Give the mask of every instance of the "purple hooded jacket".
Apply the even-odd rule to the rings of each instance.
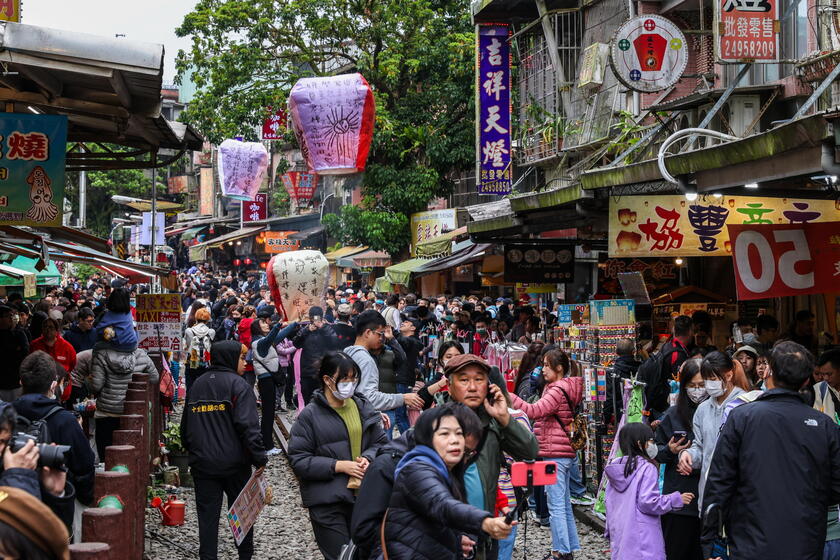
[[[636,468],[629,477],[625,477],[624,472],[626,458],[622,457],[611,462],[605,469],[609,482],[606,489],[607,535],[610,539],[612,560],[666,560],[665,547],[659,516],[683,507],[680,493],[676,492],[666,495],[661,495],[658,486],[658,470],[654,465],[642,458],[638,458]]]

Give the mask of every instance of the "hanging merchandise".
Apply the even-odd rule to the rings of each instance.
[[[224,141],[219,147],[219,174],[221,182],[223,196],[238,200],[253,201],[266,174],[269,158],[267,150],[261,143],[253,142],[243,142],[229,139]]]
[[[308,250],[301,250],[276,254],[269,261],[267,268],[267,281],[279,313],[288,321],[299,320],[306,317],[310,307],[322,305],[322,300],[327,288],[329,264],[326,258],[320,251]]]
[[[374,100],[372,90],[363,76],[357,73],[315,78],[300,79],[291,90],[288,105],[293,127],[303,155],[311,172],[333,175],[351,174],[364,171],[372,139],[375,114]]]

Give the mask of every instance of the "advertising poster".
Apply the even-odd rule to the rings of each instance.
[[[227,513],[228,522],[237,546],[239,546],[253,526],[265,506],[266,496],[269,486],[264,476],[253,474]]]
[[[67,135],[67,116],[3,113],[0,117],[0,225],[61,226],[63,216],[65,173],[65,155]]]
[[[477,113],[476,126],[478,174],[477,189],[479,194],[492,195],[505,195],[510,193],[512,188],[511,144],[511,76],[509,32],[508,25],[477,25],[477,76],[476,85]]]
[[[457,229],[457,213],[456,209],[445,209],[443,210],[434,210],[415,213],[411,215],[410,224],[412,234],[411,249],[411,257],[416,256],[416,246],[420,243],[438,236],[444,233]]]
[[[779,13],[779,0],[717,0],[715,7],[716,23],[713,27],[715,34],[718,59],[725,62],[764,61],[775,61],[779,59],[779,34],[780,30]]]
[[[656,197],[634,196],[611,198],[609,213],[609,257],[636,257],[719,256],[730,256],[732,249],[726,225],[740,225],[802,224],[836,220],[840,203],[830,200],[733,196],[728,195],[718,198],[707,196],[690,203],[681,195],[661,195]]]
[[[138,346],[146,350],[161,350],[177,352],[181,350],[181,317],[180,294],[138,294],[136,298],[136,315],[138,338]]]
[[[242,222],[245,223],[263,220],[266,220],[268,216],[268,195],[265,193],[257,193],[253,201],[241,201],[241,214]]]

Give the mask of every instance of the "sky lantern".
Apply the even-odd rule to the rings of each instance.
[[[265,176],[268,165],[269,156],[265,147],[260,142],[245,142],[227,139],[219,147],[219,172],[223,195],[231,199],[253,201]]]
[[[372,139],[375,113],[373,93],[365,78],[358,73],[325,77],[300,79],[291,90],[288,105],[293,128],[310,172],[326,175],[338,175],[351,174],[364,171]]]
[[[288,321],[296,321],[307,317],[308,309],[315,305],[321,306],[327,288],[329,264],[326,258],[320,251],[310,250],[300,250],[276,254],[269,260],[266,271],[268,284],[278,313]]]

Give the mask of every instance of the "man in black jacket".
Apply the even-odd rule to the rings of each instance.
[[[642,364],[639,369],[641,380],[648,384],[645,389],[646,403],[646,409],[650,411],[651,420],[657,420],[669,406],[668,399],[670,391],[669,381],[677,375],[680,367],[689,357],[689,348],[693,338],[693,325],[691,317],[680,315],[674,319],[673,336],[665,343],[657,356],[652,356],[649,360],[658,360],[658,367],[652,377],[645,377],[646,365]]]
[[[606,424],[618,425],[623,413],[623,392],[624,380],[631,378],[635,375],[640,364],[635,358],[635,345],[632,339],[623,338],[617,341],[616,346],[617,359],[613,364],[613,371],[608,373],[606,388],[606,398],[603,409],[604,420]]]
[[[303,399],[304,406],[309,403],[313,393],[319,384],[318,375],[320,361],[327,352],[340,350],[339,341],[332,326],[324,321],[324,313],[322,307],[312,306],[308,312],[310,323],[299,330],[293,341],[294,347],[302,349],[300,360],[300,393]]]
[[[840,502],[840,428],[832,419],[808,406],[797,392],[814,371],[814,357],[803,346],[789,341],[778,344],[771,354],[771,376],[767,385],[773,388],[751,403],[735,408],[726,419],[716,446],[705,489],[703,511],[716,504],[720,509],[729,541],[730,554],[733,559],[771,559],[822,560],[826,531],[826,512],[829,506]],[[717,529],[716,516],[707,516],[702,543],[705,558],[712,558],[712,543]]]
[[[0,379],[0,400],[11,402],[20,395],[19,366],[28,353],[29,347],[29,342],[22,330],[15,329],[12,318],[12,310],[7,306],[0,306],[0,353],[4,360],[4,367]]]
[[[200,560],[216,560],[219,515],[223,492],[230,506],[250,479],[252,465],[261,473],[268,460],[263,446],[253,389],[243,377],[246,352],[244,346],[235,341],[222,341],[212,345],[210,355],[210,367],[193,385],[184,409],[181,425],[182,442],[189,453],[190,466],[194,479],[200,543],[199,554]],[[254,551],[252,530],[238,547],[239,559],[251,559]]]
[[[80,308],[78,316],[78,320],[73,324],[64,332],[63,336],[73,347],[76,353],[92,349],[97,341],[97,334],[94,328],[94,312],[89,308]]]

